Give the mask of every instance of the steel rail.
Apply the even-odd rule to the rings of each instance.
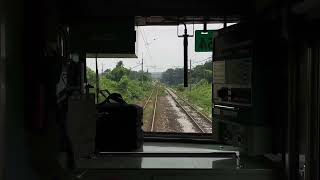
[[[153,118],[152,119],[151,130],[149,131],[153,132],[154,130],[154,126],[156,111],[157,105],[158,95],[159,89],[157,89],[155,100],[153,112]]]
[[[152,91],[150,95],[145,103],[143,107],[143,111],[145,109],[151,98],[156,87],[152,90]]]
[[[166,90],[168,93],[180,107],[185,113],[192,121],[202,133],[206,133],[205,132],[201,127],[196,121],[188,112],[181,104],[177,99],[177,98],[173,96],[172,92],[170,92],[171,90],[170,91],[167,87]]]
[[[186,103],[186,104],[196,111],[197,113],[209,122],[212,123],[212,120],[205,115],[195,107],[186,100],[180,96],[176,94],[175,91],[173,89],[169,88],[168,89],[175,93],[176,96]]]

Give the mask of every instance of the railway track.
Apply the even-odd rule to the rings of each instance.
[[[185,103],[189,106],[195,111],[202,117],[207,121],[211,123],[212,121],[210,118],[205,115],[200,111],[193,105],[191,104],[185,99],[180,96],[178,96],[175,92],[176,91],[170,88],[171,91],[175,93],[174,94]]]
[[[146,111],[146,109],[148,106],[148,105],[152,103],[152,115],[151,117],[153,118],[149,119],[150,118],[146,119],[146,120],[149,125],[149,131],[152,132],[155,130],[155,122],[157,110],[158,95],[159,91],[159,87],[157,86],[155,86],[155,87],[145,103],[143,107],[144,111]]]
[[[155,88],[154,88],[151,93],[144,105],[143,108],[144,110],[146,108],[155,90]]]
[[[167,93],[172,97],[177,104],[189,118],[191,121],[197,128],[201,133],[212,133],[212,121],[206,116],[202,113],[196,108],[188,102],[183,98],[177,95],[172,89],[166,88]]]

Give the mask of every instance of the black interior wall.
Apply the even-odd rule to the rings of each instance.
[[[32,168],[29,166],[30,162],[28,155],[28,146],[26,138],[26,133],[24,119],[24,84],[25,84],[23,76],[25,59],[23,50],[24,44],[24,5],[23,1],[17,0],[10,1],[5,1],[6,12],[4,16],[6,27],[6,57],[5,61],[6,67],[6,104],[5,139],[5,145],[3,146],[5,149],[4,179],[31,179],[34,177],[32,173]]]
[[[317,33],[319,31],[318,27],[313,25],[312,21],[302,16],[292,16],[289,22],[289,57],[288,61],[289,67],[289,90],[288,94],[289,98],[289,104],[287,134],[287,157],[286,161],[287,171],[287,179],[300,179],[298,180],[307,179],[314,180],[319,179],[319,101],[319,84],[320,80],[319,73],[320,68],[319,65],[319,39]]]
[[[5,56],[5,31],[4,2],[0,0],[0,147],[4,147],[4,134],[5,130],[4,126],[5,122],[5,118],[6,104],[5,106],[6,100],[5,96],[6,86],[6,76],[5,78],[6,70],[5,72],[6,68],[5,61],[6,63]],[[4,157],[5,157],[3,148],[0,148],[0,179],[4,179]]]
[[[4,2],[6,11],[4,15],[4,19],[6,27],[6,56],[5,60],[6,80],[6,110],[4,144],[1,148],[5,150],[3,165],[4,166],[3,179],[48,179],[59,175],[59,166],[56,162],[57,153],[54,117],[49,120],[44,117],[39,118],[37,111],[41,108],[48,109],[44,112],[50,113],[50,109],[44,104],[39,104],[39,95],[48,93],[48,86],[46,73],[48,62],[44,57],[44,50],[49,41],[55,41],[56,23],[58,15],[53,13],[46,3],[42,1],[35,1],[9,0]],[[45,121],[39,123],[40,119]]]
[[[54,30],[56,23],[52,22],[64,22],[55,12],[48,11],[49,4],[39,0],[25,2],[21,0],[5,0],[5,6],[6,12],[3,19],[6,25],[6,57],[5,61],[6,79],[6,120],[2,122],[5,126],[4,147],[1,143],[1,150],[5,150],[5,161],[1,161],[4,165],[5,170],[3,176],[7,179],[37,179],[36,175],[40,173],[48,173],[46,171],[57,164],[50,164],[52,159],[41,158],[46,157],[54,157],[55,149],[50,140],[54,139],[53,135],[54,129],[32,132],[28,122],[33,120],[25,113],[33,111],[35,100],[39,92],[34,89],[40,82],[45,84],[45,79],[41,79],[40,69],[44,66],[42,62],[42,49],[46,40],[54,38],[50,32]],[[297,160],[299,152],[299,145],[304,145],[308,133],[308,137],[315,135],[312,132],[319,132],[319,128],[311,132],[304,128],[308,127],[297,123],[304,124],[306,119],[305,110],[300,110],[306,108],[304,103],[298,105],[298,98],[305,99],[305,85],[300,78],[305,80],[309,79],[304,75],[300,76],[298,72],[305,73],[304,69],[299,70],[298,49],[305,49],[300,46],[296,34],[292,34],[289,47],[289,59],[288,63],[290,68],[290,86],[291,90],[288,94],[289,98],[289,114],[287,130],[288,147],[287,152],[289,153],[290,165],[287,165],[288,179],[292,180],[294,177],[298,177],[296,173],[299,165]],[[71,17],[74,11],[81,12],[81,8],[86,7],[85,4],[79,5],[74,0],[75,6],[69,2],[69,6],[65,6],[66,1],[59,1],[55,6],[63,7],[60,12],[67,11]],[[145,9],[142,13],[148,14],[157,12],[161,13],[176,13],[197,12],[190,8],[184,11],[179,8],[175,8],[171,9],[167,12],[162,11],[166,8],[155,8],[151,10],[147,10],[147,4],[144,4]],[[313,101],[318,89],[313,89],[312,93],[314,94],[308,103],[313,109],[308,122],[316,123],[311,119],[318,119],[317,112],[315,108],[317,103]],[[120,14],[138,12],[139,9],[121,8],[110,11],[106,11],[106,14]],[[212,6],[207,5],[205,13],[214,12],[214,2]],[[297,138],[298,128],[302,128],[300,132],[300,138]],[[292,26],[288,28],[298,31],[297,26]],[[68,11],[68,7],[75,9],[72,11]],[[318,80],[315,76],[315,78],[311,84]],[[317,159],[315,156],[309,156],[313,159]],[[311,145],[316,139],[307,144]],[[232,7],[237,8],[232,2]],[[291,21],[298,21],[296,18]],[[37,152],[44,152],[38,155]],[[221,12],[222,8],[216,12]],[[305,35],[301,35],[302,40]],[[301,113],[299,118],[298,111]],[[304,151],[302,147],[300,152]],[[53,175],[47,174],[47,177]],[[223,13],[227,14],[228,10]],[[306,149],[315,147],[311,146]],[[180,9],[181,11],[175,12]]]

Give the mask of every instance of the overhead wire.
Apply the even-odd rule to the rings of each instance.
[[[147,50],[147,52],[152,62],[152,58],[148,44],[144,36],[145,36],[144,33],[143,29],[138,28],[138,29],[140,32],[140,33],[142,36],[144,43],[145,46]]]
[[[206,58],[201,60],[195,61],[191,64],[197,64],[203,62],[204,62],[210,59],[212,57],[208,57]]]
[[[130,69],[133,69],[138,67],[142,65],[140,64],[137,65],[133,67],[130,67]]]

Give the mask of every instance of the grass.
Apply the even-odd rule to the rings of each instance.
[[[180,96],[182,96],[187,99],[190,103],[199,107],[201,108],[199,110],[209,117],[212,117],[212,85],[206,81],[203,80],[201,81],[195,85],[193,85],[191,90],[190,92],[189,88],[181,88],[181,86],[175,88]]]

